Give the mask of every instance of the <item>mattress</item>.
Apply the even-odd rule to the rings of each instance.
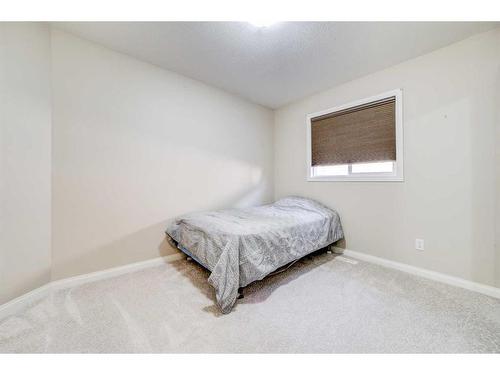
[[[295,260],[329,245],[343,237],[343,233],[339,215],[336,211],[313,200],[301,197],[288,197],[279,200],[272,204],[242,209],[231,209],[190,214],[178,217],[166,228],[166,233],[181,246],[188,251],[204,266],[211,272],[208,281],[215,289],[217,304],[223,313],[229,313],[237,299],[239,287],[243,287],[254,281],[259,280],[275,270]]]

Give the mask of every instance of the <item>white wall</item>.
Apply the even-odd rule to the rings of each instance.
[[[273,112],[218,90],[55,30],[41,24],[0,24],[0,304],[51,280],[56,279],[163,255],[172,251],[164,241],[163,231],[167,220],[181,213],[198,210],[265,203],[273,199],[273,171],[277,198],[290,194],[308,195],[340,210],[345,228],[348,248],[500,287],[500,102],[500,30],[479,35],[446,48],[305,99],[276,111],[274,132],[275,162],[273,170]],[[404,88],[405,178],[404,183],[305,182],[305,115],[309,113],[396,88]],[[414,238],[425,238],[426,250],[421,253],[414,250]],[[52,260],[51,255],[51,140],[53,144],[52,159]],[[53,129],[51,129],[51,58],[52,62]]]
[[[496,191],[495,214],[496,230],[495,243],[496,253],[495,278],[496,284],[494,285],[500,286],[500,82],[498,82],[496,90],[496,138],[495,142],[496,156],[496,162],[495,166],[496,174],[496,178],[495,187]]]
[[[150,258],[172,251],[163,240],[166,221],[177,215],[192,211],[267,203],[273,199],[273,112],[208,86],[112,51],[58,30],[52,29],[53,131],[53,278],[57,279]]]
[[[500,160],[498,153],[500,62],[500,29],[487,33],[481,34],[426,55],[307,98],[275,112],[275,198],[296,194],[312,197],[338,210],[345,226],[346,248],[487,284],[500,286],[500,249],[494,245],[500,242],[498,226],[500,207],[494,208],[500,197],[498,172]],[[308,114],[396,88],[404,89],[404,131],[405,179],[404,183],[390,182],[306,182],[306,128],[305,119]],[[414,249],[414,238],[424,238],[426,251],[420,253]]]
[[[19,295],[44,284],[50,280],[50,234],[51,155],[50,52],[50,35],[47,25],[28,23],[0,23],[0,304]]]

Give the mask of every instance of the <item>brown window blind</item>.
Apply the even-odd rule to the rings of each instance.
[[[311,140],[312,166],[343,164],[382,161],[396,161],[395,108],[395,96],[385,99],[311,118]]]

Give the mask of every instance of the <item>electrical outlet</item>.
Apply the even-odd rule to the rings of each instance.
[[[416,239],[415,242],[415,249],[421,251],[425,250],[424,249],[424,240],[422,239]]]

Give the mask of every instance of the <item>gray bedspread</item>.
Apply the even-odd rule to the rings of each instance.
[[[261,279],[278,268],[341,239],[343,234],[339,216],[337,212],[313,200],[300,197],[286,197],[270,205],[241,209],[231,209],[191,214],[179,217],[167,228],[166,233],[196,257],[211,273],[208,281],[215,289],[217,303],[223,313],[229,313],[238,296],[238,288],[243,287],[254,281]]]

